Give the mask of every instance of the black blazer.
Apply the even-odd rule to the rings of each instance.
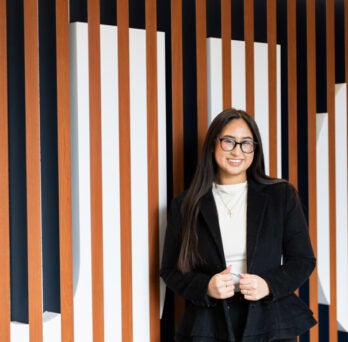
[[[307,225],[297,193],[289,183],[285,182],[266,185],[248,181],[247,206],[247,272],[261,276],[268,284],[272,295],[255,302],[251,300],[243,340],[257,342],[294,337],[306,331],[316,323],[311,311],[294,293],[309,277],[316,263],[309,237]],[[160,274],[169,288],[186,299],[186,310],[177,330],[178,334],[189,337],[198,336],[205,336],[228,341],[235,341],[228,313],[228,301],[211,298],[207,294],[208,283],[212,276],[226,268],[216,206],[211,190],[202,199],[197,228],[200,252],[205,261],[202,265],[185,274],[177,270],[176,266],[180,248],[182,219],[180,212],[180,207],[184,193],[173,200],[169,213]]]

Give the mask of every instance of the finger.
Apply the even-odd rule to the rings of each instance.
[[[221,272],[221,274],[229,274],[232,266],[230,264],[228,267]]]

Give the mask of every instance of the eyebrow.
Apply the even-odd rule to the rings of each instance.
[[[225,135],[220,138],[230,138],[235,140],[236,138],[236,137],[229,135]],[[241,137],[241,139],[248,139],[253,140],[253,138],[249,136],[245,136],[247,137]]]

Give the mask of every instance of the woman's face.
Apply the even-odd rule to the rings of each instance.
[[[247,178],[246,172],[252,163],[254,156],[254,152],[250,153],[244,153],[241,149],[241,145],[236,145],[232,151],[224,151],[222,148],[219,140],[217,140],[214,153],[216,162],[218,167],[216,183],[221,184],[235,184],[245,182]],[[234,140],[239,143],[245,141],[250,142],[254,141],[253,135],[246,122],[242,119],[233,119],[222,130],[218,138],[227,138],[227,141]]]

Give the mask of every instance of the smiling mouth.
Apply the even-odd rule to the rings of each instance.
[[[228,158],[227,160],[229,164],[234,165],[239,165],[241,164],[243,160],[241,159],[234,159]]]

